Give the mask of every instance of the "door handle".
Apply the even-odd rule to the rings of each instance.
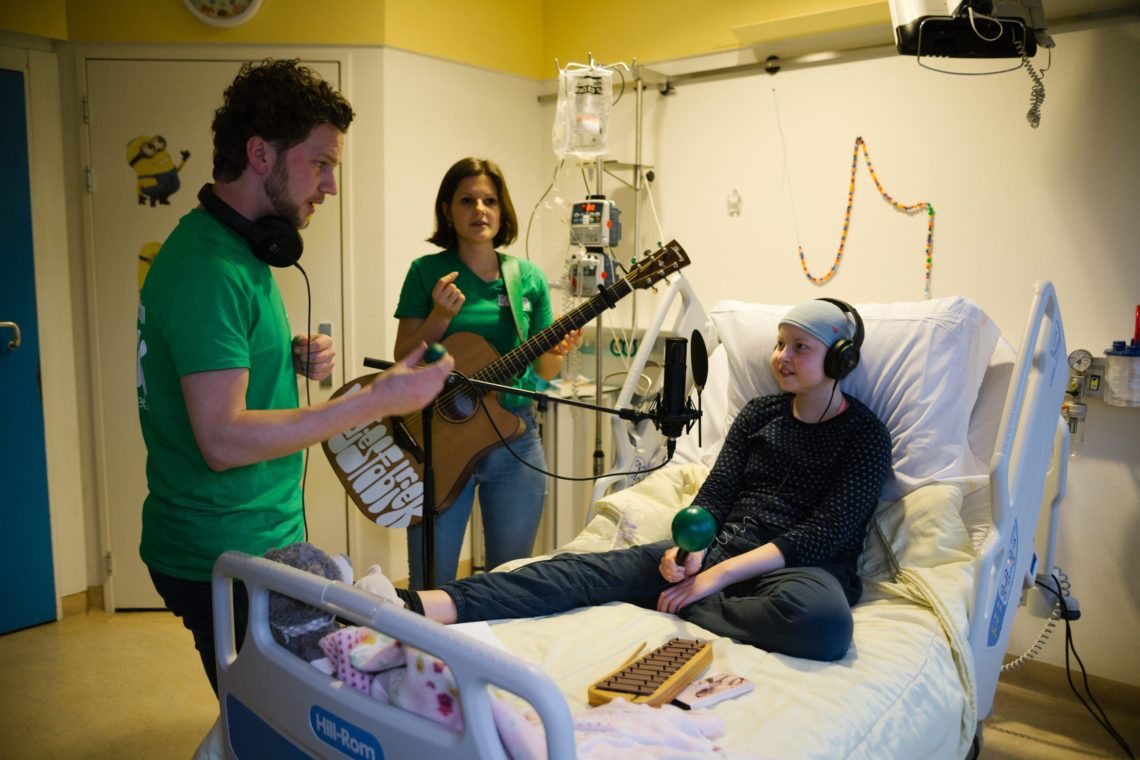
[[[21,332],[19,327],[16,323],[8,321],[4,321],[0,323],[0,328],[9,328],[13,331],[14,335],[13,339],[9,341],[7,345],[10,352],[20,346],[21,342]]]

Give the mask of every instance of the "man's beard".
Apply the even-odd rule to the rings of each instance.
[[[292,202],[287,195],[290,181],[289,172],[283,161],[278,161],[274,166],[264,185],[265,191],[274,209],[274,214],[288,221],[299,229],[307,227],[309,218],[301,218],[299,205]]]

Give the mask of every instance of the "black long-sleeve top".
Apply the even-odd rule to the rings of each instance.
[[[863,587],[855,569],[863,545],[867,523],[891,470],[891,441],[887,429],[864,404],[845,394],[849,406],[835,417],[814,425],[794,418],[792,393],[753,398],[734,420],[719,456],[693,503],[707,509],[716,519],[719,533],[709,552],[706,567],[771,542],[781,551],[787,566],[820,566],[838,577],[851,604],[857,601]]]

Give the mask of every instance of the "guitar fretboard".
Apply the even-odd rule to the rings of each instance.
[[[533,361],[561,341],[569,331],[582,327],[630,293],[633,289],[627,279],[622,279],[592,298],[556,320],[552,324],[488,365],[474,375],[474,379],[500,384],[506,384],[520,376]]]

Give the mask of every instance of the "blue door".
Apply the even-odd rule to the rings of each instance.
[[[0,527],[0,577],[7,580],[0,585],[0,634],[54,620],[56,615],[40,374],[40,350],[37,330],[24,72],[0,68],[0,156],[0,207],[3,211],[3,235],[0,247]]]

